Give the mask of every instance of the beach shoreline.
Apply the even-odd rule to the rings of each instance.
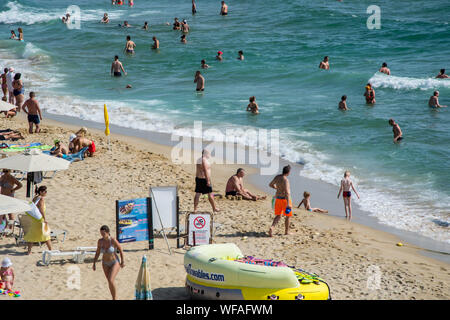
[[[419,254],[418,250],[409,246],[397,247],[398,237],[355,223],[349,223],[341,218],[294,209],[294,217],[291,226],[294,234],[288,237],[281,234],[282,225],[278,225],[273,239],[266,236],[273,217],[269,199],[262,201],[232,201],[218,198],[218,204],[222,211],[214,216],[215,221],[220,227],[216,232],[215,243],[235,242],[243,253],[280,260],[318,274],[330,284],[333,299],[446,299],[450,296],[448,264]],[[49,187],[48,218],[52,227],[69,230],[68,240],[54,245],[59,250],[73,250],[75,246],[95,245],[100,224],[109,224],[115,235],[115,200],[147,196],[149,185],[179,185],[180,211],[192,211],[194,165],[172,165],[165,155],[171,149],[139,138],[117,134],[112,127],[111,142],[112,152],[107,151],[107,141],[101,127],[89,128],[89,134],[96,142],[98,153],[94,157],[72,164],[68,171],[59,172],[53,179],[44,182]],[[10,254],[16,267],[17,287],[22,290],[22,299],[110,299],[105,278],[98,270],[94,273],[89,262],[79,265],[69,262],[52,264],[47,267],[40,266],[41,253],[45,248],[34,247],[32,256],[25,256],[9,237],[6,248],[0,251],[0,255]],[[144,253],[149,256],[152,287],[155,299],[187,299],[184,284],[183,249],[176,249],[175,238],[168,239],[173,252],[170,256],[163,239],[156,238],[154,251],[147,251],[145,243],[124,243],[126,267],[118,273],[117,284],[120,289],[119,299],[132,299],[134,283],[140,263],[139,259]],[[70,133],[82,126],[90,127],[86,121],[69,124],[44,118],[42,127],[43,133],[36,135],[26,135],[25,142],[38,141],[49,144],[56,138],[66,141]],[[213,164],[212,178],[214,191],[223,194],[227,178],[234,173],[236,165],[220,167]],[[67,289],[68,267],[79,267],[83,286],[79,290]],[[26,132],[26,119],[21,114],[12,120],[0,119],[0,125]],[[369,268],[378,267],[382,275],[379,289],[374,289],[367,285]],[[31,284],[38,279],[49,282],[50,289],[45,294]],[[210,211],[209,203],[202,198],[199,210]],[[246,186],[252,191],[260,192],[256,187],[246,182]],[[24,192],[20,190],[17,197],[24,198]],[[249,173],[256,173],[254,168],[248,167]]]

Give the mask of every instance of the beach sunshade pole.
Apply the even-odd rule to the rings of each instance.
[[[147,263],[147,258],[145,254],[142,258],[141,266],[138,275],[135,286],[135,299],[138,300],[153,300],[150,283],[150,276]]]
[[[108,144],[108,148],[109,152],[111,150],[110,145],[110,136],[109,121],[109,117],[107,109],[106,104],[104,104],[104,111],[105,129],[105,134],[107,137]]]
[[[165,240],[168,247],[168,249],[171,256],[171,251],[170,246],[168,242],[168,240],[164,230],[164,227],[162,221],[157,205],[156,201],[152,188],[150,188],[151,193],[153,201],[155,202],[155,206],[158,216],[161,226],[163,235]]]

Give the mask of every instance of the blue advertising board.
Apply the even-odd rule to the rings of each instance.
[[[120,243],[143,241],[149,241],[150,245],[150,249],[152,249],[153,243],[153,232],[149,233],[149,230],[153,230],[149,226],[150,221],[149,216],[149,198],[137,198],[139,199],[125,200],[120,200],[116,201],[116,222],[117,238]]]

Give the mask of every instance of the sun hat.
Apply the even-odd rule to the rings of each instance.
[[[7,268],[11,266],[12,266],[12,264],[11,260],[7,257],[3,259],[1,267],[2,266],[3,268]]]
[[[77,137],[76,134],[73,133],[70,135],[69,142],[71,142]]]
[[[59,141],[61,140],[56,139],[55,138],[54,143],[55,145],[61,142]]]

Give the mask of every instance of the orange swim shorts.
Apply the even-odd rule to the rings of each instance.
[[[291,217],[293,213],[292,209],[291,212],[288,214],[286,214],[287,202],[287,200],[286,199],[282,199],[276,198],[275,201],[274,210],[274,214],[278,216],[279,215],[284,214],[282,215]],[[291,207],[292,208],[292,201],[290,200],[289,204]]]

